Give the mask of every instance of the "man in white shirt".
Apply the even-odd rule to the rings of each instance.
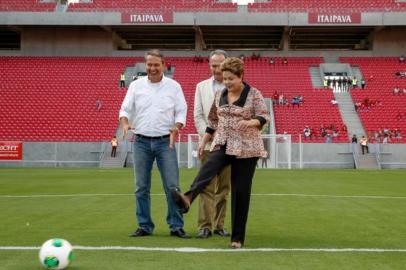
[[[175,81],[163,75],[165,65],[163,56],[159,50],[150,50],[145,55],[145,63],[147,76],[132,82],[122,104],[119,116],[124,136],[130,128],[134,131],[136,138],[134,142],[134,169],[136,188],[135,194],[136,202],[136,215],[139,228],[129,236],[133,237],[147,236],[153,234],[154,224],[151,217],[150,202],[151,172],[155,158],[161,176],[168,205],[166,220],[170,229],[170,235],[182,238],[190,237],[183,229],[184,224],[183,217],[172,198],[170,190],[174,188],[179,188],[179,175],[176,151],[173,145],[173,141],[177,136],[179,131],[186,123],[187,106],[181,86]]]
[[[200,195],[198,213],[198,227],[199,231],[197,237],[203,239],[212,236],[212,231],[216,234],[225,237],[230,235],[224,228],[224,222],[226,211],[227,200],[230,190],[230,183],[231,171],[229,165],[217,176],[215,180],[210,183]],[[209,111],[214,101],[215,93],[224,89],[223,78],[220,68],[220,64],[226,59],[227,53],[222,50],[216,50],[210,53],[209,64],[212,75],[212,77],[197,84],[195,93],[194,114],[195,127],[201,137],[205,134],[206,130]],[[205,152],[202,158],[202,164],[206,161],[209,153],[210,143],[205,148]]]

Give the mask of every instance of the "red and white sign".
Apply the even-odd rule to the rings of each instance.
[[[22,147],[23,143],[22,142],[8,141],[0,141],[0,160],[22,160]]]
[[[361,22],[361,13],[339,14],[335,14],[313,13],[309,13],[308,16],[308,20],[309,24],[360,24]]]
[[[155,12],[148,13],[144,12],[140,12],[122,13],[121,19],[122,23],[139,24],[152,24],[169,23],[173,23],[173,12]]]

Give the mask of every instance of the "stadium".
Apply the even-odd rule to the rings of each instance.
[[[377,269],[404,269],[406,248],[406,62],[406,1],[398,0],[263,0],[241,1],[219,0],[0,0],[0,269],[40,269],[37,250],[48,239],[56,237],[70,240],[78,256],[68,269],[166,269],[171,266],[181,269]],[[156,223],[155,235],[147,239],[130,239],[127,234],[137,226],[134,221],[133,136],[123,137],[119,120],[119,111],[130,84],[146,75],[144,53],[151,49],[158,49],[165,55],[165,75],[180,83],[188,107],[186,124],[176,140],[177,159],[180,169],[180,186],[186,190],[198,172],[199,162],[193,154],[199,142],[193,115],[196,84],[210,77],[209,56],[211,51],[221,49],[243,60],[245,68],[244,81],[262,91],[272,120],[262,131],[262,138],[269,155],[258,162],[253,184],[246,245],[242,250],[229,250],[226,240],[219,238],[183,240],[169,237],[164,218],[166,206],[158,169],[152,169],[152,214]],[[185,219],[185,230],[193,235],[196,230],[197,210],[195,205]],[[112,135],[119,139],[116,157],[110,156]],[[368,151],[359,144],[363,136],[368,139]],[[231,228],[228,214],[225,227]]]

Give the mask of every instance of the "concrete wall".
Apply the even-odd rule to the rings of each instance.
[[[308,25],[308,13],[282,13],[248,12],[247,7],[240,7],[237,12],[177,12],[173,14],[173,25],[262,25],[303,26]],[[130,25],[121,22],[121,13],[117,12],[68,12],[64,13],[60,12],[0,12],[0,25],[75,25],[79,26],[86,25],[92,25],[97,26],[102,25],[106,26],[117,25]],[[371,25],[375,26],[388,25],[406,25],[406,17],[404,12],[369,12],[367,13],[362,13],[361,25]]]
[[[311,143],[302,144],[302,154],[303,168],[354,168],[354,163],[353,158],[349,144],[329,144]],[[292,144],[292,167],[299,168],[300,160],[300,155],[299,144]]]
[[[113,34],[100,28],[91,27],[74,28],[76,27],[27,27],[22,33],[21,49],[22,51],[22,55],[31,56],[50,56],[54,55],[63,56],[75,56],[79,55],[88,56],[98,56],[100,55],[107,56],[111,55],[114,48],[113,43]]]
[[[0,12],[0,25],[10,25],[22,32],[21,51],[0,51],[0,55],[51,56],[126,56],[143,55],[144,52],[124,51],[117,51],[118,44],[122,42],[114,33],[110,32],[109,27],[119,25],[133,27],[143,24],[121,24],[121,14],[117,12],[78,13],[72,12],[63,13],[57,12]],[[288,35],[285,35],[283,43],[285,45],[283,51],[259,51],[264,56],[301,56],[306,55],[310,57],[361,56],[398,56],[406,52],[406,18],[405,13],[387,12],[389,13],[362,13],[363,26],[377,26],[378,30],[372,35],[374,47],[369,51],[343,51],[339,50],[307,51],[291,51],[288,47]],[[308,13],[252,13],[240,8],[236,13],[216,13],[210,12],[188,13],[174,13],[174,24],[160,24],[163,25],[215,25],[219,26],[228,25],[239,25],[288,26],[308,26]],[[192,50],[188,52],[170,52],[166,55],[177,56],[195,55],[196,51]],[[237,56],[247,51],[236,51],[232,52]],[[196,53],[203,55],[209,53],[205,51]],[[341,27],[351,27],[349,24]]]
[[[102,147],[102,143],[90,143],[60,142],[56,143],[52,142],[25,142],[23,145],[23,161],[0,161],[0,167],[99,167],[100,154]]]
[[[0,161],[0,167],[98,167],[101,153],[103,149],[103,143],[74,143],[70,142],[62,143],[28,142],[23,145],[23,161]],[[354,168],[354,164],[351,152],[351,144],[346,144],[302,143],[303,168]],[[382,168],[386,169],[393,168],[406,168],[406,144],[395,144],[379,145]],[[291,147],[292,168],[300,168],[300,145],[296,143]],[[180,157],[179,164],[180,167],[187,167],[187,143],[181,143],[177,148]],[[287,159],[286,154],[282,150],[278,159],[278,168],[287,168]],[[132,154],[128,154],[127,167],[132,167]],[[371,144],[370,149],[373,153],[379,148]],[[272,165],[272,160],[267,163]]]
[[[117,45],[120,41],[115,34],[98,27],[24,27],[22,30],[21,51],[0,51],[0,55],[5,56],[143,56],[145,51],[116,51]],[[344,57],[361,56],[365,57],[382,56],[398,56],[406,53],[406,27],[388,27],[376,32],[373,36],[373,49],[369,51],[352,51],[332,50],[316,51],[289,50],[286,45],[283,51],[270,51],[264,50],[259,52],[263,56],[270,56],[277,57],[288,56],[292,57],[305,55],[309,57]],[[198,54],[204,56],[208,55],[209,51],[198,52],[192,50],[188,51],[162,51],[166,56],[181,56],[179,57],[192,56]],[[244,51],[230,51],[231,55],[236,56],[243,54],[250,54],[250,52]]]
[[[406,50],[406,37],[405,33],[406,27],[387,27],[382,30],[375,33],[374,38],[373,45],[373,49],[374,55],[378,55],[389,56],[394,54],[398,55],[405,54]]]
[[[381,165],[383,169],[398,168],[406,168],[406,146],[405,144],[401,145],[389,144],[380,144],[379,147]]]

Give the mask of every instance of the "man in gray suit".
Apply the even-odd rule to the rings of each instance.
[[[210,183],[200,195],[198,213],[198,225],[199,231],[197,237],[202,239],[210,237],[212,233],[225,237],[231,236],[224,228],[224,223],[227,201],[230,190],[230,181],[231,171],[229,165],[217,176],[215,180]],[[227,53],[222,50],[216,50],[210,53],[209,62],[212,77],[197,84],[195,93],[194,112],[194,116],[195,126],[201,138],[205,133],[207,125],[208,114],[214,101],[215,93],[224,89],[223,78],[220,68],[221,63],[226,59]],[[202,160],[202,164],[206,161],[209,151],[210,143],[205,147],[205,151]]]

